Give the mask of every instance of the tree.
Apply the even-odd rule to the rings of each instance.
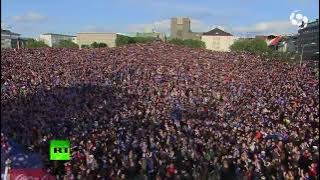
[[[156,38],[152,37],[130,37],[122,35],[118,35],[116,41],[116,46],[126,45],[127,44],[144,43],[149,43],[155,41]]]
[[[204,42],[200,40],[187,39],[185,40],[178,39],[174,38],[176,39],[172,39],[167,42],[178,45],[180,45],[193,48],[204,48],[206,47]]]
[[[266,42],[262,39],[255,38],[257,39],[251,39],[239,40],[233,43],[230,47],[231,51],[240,52],[246,52],[253,53],[260,56],[261,57],[268,60],[279,60],[284,61],[288,63],[293,63],[297,62],[297,59],[295,58],[296,54],[294,53],[282,52],[272,49],[268,47]]]
[[[89,48],[91,46],[87,45],[83,45],[85,44],[81,45],[81,48]]]
[[[116,46],[119,46],[123,45],[133,43],[133,41],[134,40],[130,39],[130,37],[122,35],[118,35],[116,39]]]
[[[268,52],[268,47],[266,42],[262,39],[255,38],[257,39],[252,39],[238,40],[233,43],[230,47],[231,51],[242,52],[244,51],[247,52],[258,54],[262,54],[266,52]]]
[[[156,39],[153,37],[132,37],[131,36],[132,40],[131,42],[134,43],[149,43],[154,41]]]
[[[99,48],[108,47],[106,43],[99,43],[98,46]]]
[[[99,44],[97,42],[93,42],[91,45],[92,48],[98,48]]]
[[[64,48],[79,48],[79,46],[75,43],[70,40],[61,40],[57,46],[55,47]]]
[[[184,42],[183,42],[185,46],[193,48],[204,48],[206,47],[204,42],[200,40],[186,39],[188,40],[184,40]]]
[[[50,46],[46,45],[43,41],[38,41],[34,39],[28,39],[26,42],[25,47],[28,48],[45,48]]]
[[[180,39],[174,38],[176,39],[172,39],[168,40],[168,42],[173,44],[180,45],[184,45],[184,41]]]
[[[93,42],[91,45],[92,48],[99,48],[108,47],[106,43],[101,43]]]

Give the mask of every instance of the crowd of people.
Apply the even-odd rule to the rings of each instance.
[[[160,179],[221,179],[272,180],[319,179],[319,80],[309,67],[290,64],[275,60],[268,61],[252,54],[215,52],[201,49],[194,49],[158,42],[148,44],[135,44],[121,47],[97,49],[30,49],[6,50],[1,53],[1,132],[25,145],[32,151],[41,153],[50,173],[65,179]],[[49,139],[70,139],[72,157],[70,161],[48,161]]]

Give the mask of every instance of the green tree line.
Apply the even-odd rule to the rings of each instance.
[[[248,39],[238,40],[233,43],[230,47],[230,50],[236,52],[247,52],[255,54],[260,56],[268,60],[282,60],[291,63],[297,62],[299,57],[299,56],[294,53],[282,52],[273,49],[269,47],[265,41],[266,40],[256,38],[254,39]]]
[[[116,45],[119,46],[128,44],[141,43],[148,43],[152,42],[156,40],[156,38],[152,37],[130,37],[122,35],[118,35],[117,39],[116,40]],[[185,46],[193,48],[205,48],[205,43],[200,40],[195,40],[189,39],[185,40],[177,39],[170,39],[172,40],[168,40],[168,42],[173,44]]]
[[[46,45],[43,41],[38,41],[34,39],[28,39],[27,41],[26,39],[25,46],[27,48],[45,48],[50,46]]]
[[[172,39],[168,41],[170,43],[183,46],[194,48],[206,48],[205,43],[203,41],[199,40],[188,39],[184,40],[178,39]]]
[[[130,37],[122,35],[118,35],[118,36],[116,40],[116,46],[120,46],[128,44],[141,43],[149,43],[155,41],[155,38],[151,37]]]
[[[106,43],[100,43],[94,42],[90,45],[81,45],[81,48],[101,48],[108,47]]]
[[[75,43],[70,40],[62,40],[60,41],[59,42],[56,46],[53,47],[64,48],[79,48],[78,44]]]

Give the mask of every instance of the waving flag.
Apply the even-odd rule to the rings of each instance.
[[[50,180],[55,179],[55,178],[47,173],[43,168],[43,164],[41,156],[39,153],[30,152],[23,146],[17,143],[13,140],[6,137],[2,134],[1,135],[1,171],[2,177],[5,173],[5,167],[8,166],[11,168],[8,172],[10,177],[9,179],[19,179],[25,177],[23,178],[32,179],[37,179]],[[10,160],[9,166],[4,163],[9,160]]]
[[[10,139],[9,138],[8,142],[10,149],[10,150],[8,153],[8,155],[11,161],[12,161],[10,167],[13,168],[42,168],[43,166],[42,160],[41,159],[41,155],[37,153],[29,152],[21,145]]]

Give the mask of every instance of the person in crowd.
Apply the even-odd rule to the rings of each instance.
[[[245,179],[249,180],[262,179],[319,179],[319,80],[309,67],[289,64],[276,60],[267,62],[261,57],[246,53],[229,53],[187,48],[159,42],[148,44],[137,44],[114,48],[98,49],[33,49],[5,50],[1,54],[1,133],[44,155],[44,162],[48,157],[48,142],[52,139],[70,139],[72,156],[69,162],[48,162],[47,167],[51,173],[69,179],[101,179],[105,180],[124,179],[186,179]]]

